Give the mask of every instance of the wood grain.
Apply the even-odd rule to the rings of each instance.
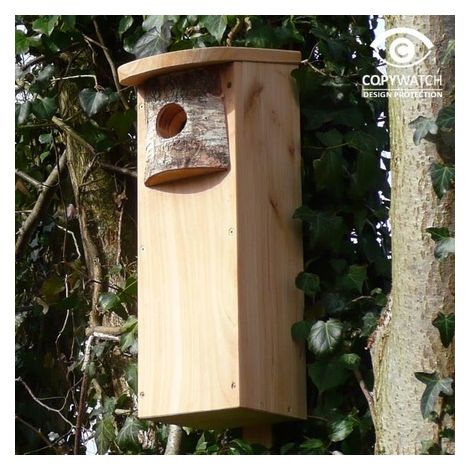
[[[120,83],[127,86],[136,86],[152,77],[191,68],[236,61],[267,63],[272,63],[299,64],[301,59],[301,54],[297,51],[280,50],[253,48],[234,47],[211,47],[176,51],[152,56],[130,62],[119,67],[118,72]]]
[[[234,62],[220,66],[221,86],[225,110],[230,153],[230,169],[226,172],[207,174],[198,178],[174,181],[150,188],[144,185],[146,130],[145,108],[148,102],[142,87],[138,90],[139,201],[139,417],[156,418],[160,421],[202,428],[221,428],[306,418],[305,361],[303,348],[291,339],[290,326],[303,317],[303,294],[294,287],[294,279],[303,266],[300,224],[292,219],[293,212],[301,203],[299,136],[299,113],[293,81],[290,75],[294,65],[244,62]]]

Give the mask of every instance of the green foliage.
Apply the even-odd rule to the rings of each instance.
[[[320,287],[320,281],[319,277],[315,274],[304,272],[300,272],[295,281],[296,287],[302,290],[307,296],[315,297],[315,294],[319,291]]]
[[[419,145],[422,139],[426,137],[428,134],[435,135],[438,133],[438,126],[434,120],[430,118],[427,118],[423,116],[418,116],[417,118],[409,123],[410,127],[415,129],[413,136],[413,141],[415,145]]]
[[[95,440],[98,452],[98,453],[102,455],[107,453],[111,445],[114,441],[116,434],[116,425],[114,417],[112,415],[108,414],[101,419],[96,421],[95,430]]]
[[[438,329],[440,336],[441,341],[443,345],[447,348],[451,343],[454,337],[455,329],[455,314],[453,313],[446,315],[442,312],[439,312],[438,316],[433,320],[432,324]]]
[[[134,453],[139,451],[141,447],[139,439],[139,434],[147,430],[147,427],[144,422],[133,416],[126,417],[126,419],[116,438],[116,443],[122,451],[128,451]]]
[[[431,236],[431,237],[436,243],[434,254],[437,259],[441,260],[445,258],[451,254],[455,254],[455,238],[451,234],[447,228],[443,227],[433,227],[425,229]]]
[[[339,344],[342,337],[343,327],[343,323],[335,319],[331,319],[325,322],[320,320],[316,322],[311,328],[307,341],[309,347],[312,352],[319,356],[330,354],[336,349]]]
[[[450,378],[441,378],[437,372],[430,373],[418,372],[414,375],[418,380],[426,385],[426,386],[421,399],[421,412],[424,419],[429,418],[434,410],[438,398],[441,393],[450,397],[454,393],[452,388],[453,380]]]
[[[452,188],[454,183],[455,177],[455,167],[451,165],[440,164],[438,163],[432,163],[430,171],[431,179],[434,190],[439,199],[440,199],[446,194],[448,190]]]
[[[455,106],[456,105],[452,104],[448,106],[441,109],[438,114],[436,121],[437,126],[442,129],[447,130],[453,130],[455,127]]]
[[[353,370],[360,370],[368,386],[372,387],[371,365],[365,346],[373,330],[390,286],[390,240],[388,222],[389,203],[387,105],[383,99],[362,99],[360,92],[361,75],[375,73],[378,62],[369,46],[374,36],[370,26],[377,19],[366,16],[134,16],[17,16],[15,32],[16,78],[16,168],[44,182],[64,147],[64,135],[51,120],[53,116],[62,117],[58,107],[60,90],[67,84],[74,84],[82,107],[67,123],[97,150],[96,161],[136,168],[135,91],[124,87],[118,95],[112,72],[95,29],[99,25],[105,46],[116,66],[157,53],[193,48],[226,45],[230,32],[232,46],[297,49],[308,62],[293,72],[299,91],[301,117],[302,205],[293,214],[303,225],[305,267],[294,283],[306,293],[305,320],[292,326],[292,336],[299,341],[308,341],[308,415],[317,417],[296,425],[296,433],[287,432],[288,424],[279,425],[274,453],[370,453],[374,437],[367,404],[354,378]],[[79,258],[71,238],[59,226],[73,232],[81,249],[80,230],[76,220],[63,220],[64,206],[75,201],[66,175],[48,212],[31,239],[23,258],[16,265],[16,305],[32,308],[16,314],[16,370],[39,396],[60,396],[64,402],[63,415],[75,422],[88,315],[90,310],[90,281],[82,254]],[[97,340],[92,347],[93,359],[88,368],[91,378],[83,429],[96,432],[95,441],[100,453],[163,453],[167,437],[167,426],[138,420],[134,403],[137,398],[137,346],[135,240],[123,242],[123,251],[132,262],[102,267],[107,274],[99,305],[101,315],[118,315],[124,323],[119,343]],[[186,431],[183,437],[183,453],[214,454],[264,454],[267,449],[241,441],[238,431]],[[53,432],[65,436],[58,450],[67,454],[73,447],[73,436],[58,415],[40,408],[19,385],[17,389],[17,413],[47,434]],[[17,211],[31,210],[37,196],[36,190],[18,179],[15,195]],[[17,453],[40,449],[44,445],[31,431],[17,424]],[[124,213],[124,226],[135,220],[135,183],[126,179],[129,202]],[[125,391],[114,389],[115,377],[124,377],[129,387]],[[26,213],[16,212],[16,231],[20,228]],[[443,129],[451,123],[443,112],[438,125]],[[116,188],[122,188],[125,179],[116,175]],[[117,272],[124,280],[117,286],[112,282]],[[115,193],[99,197],[115,200]],[[105,221],[88,221],[92,227]],[[97,78],[92,89],[90,75]],[[123,97],[131,109],[123,107]]]

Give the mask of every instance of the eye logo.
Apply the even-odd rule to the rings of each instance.
[[[397,35],[398,37],[391,42],[388,47],[389,58],[384,60],[386,64],[393,67],[402,68],[415,66],[425,60],[429,55],[434,45],[425,35],[411,28],[400,27],[388,30],[377,36],[371,44],[371,47],[378,51],[379,47],[384,45],[387,38]],[[417,47],[420,43],[424,44],[427,49],[426,54],[420,58],[416,58]]]

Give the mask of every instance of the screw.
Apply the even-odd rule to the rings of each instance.
[[[140,104],[139,107],[139,109],[144,109],[144,104]]]
[[[140,249],[141,252],[144,252],[145,250],[144,246],[141,246]]]
[[[234,382],[231,383],[231,388],[234,389],[236,388],[236,383]]]
[[[233,234],[234,236],[235,230],[232,226],[230,229],[229,227],[228,234],[232,236]]]
[[[145,395],[145,394],[142,390],[139,394],[139,395],[142,399]]]

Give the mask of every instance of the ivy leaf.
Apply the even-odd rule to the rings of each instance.
[[[336,249],[339,244],[340,246],[343,233],[343,223],[341,217],[329,214],[324,212],[313,210],[306,206],[300,206],[294,213],[293,218],[300,219],[307,223],[309,229],[310,243],[313,247],[317,248],[321,246],[330,246]]]
[[[87,88],[80,91],[79,96],[79,101],[82,108],[88,116],[92,116],[98,112],[108,103],[109,99],[108,95],[102,91],[96,91],[92,89]]]
[[[448,166],[444,164],[432,163],[430,171],[431,179],[434,190],[440,200],[446,192],[453,186],[455,178],[455,166]]]
[[[57,110],[57,103],[55,98],[51,97],[42,98],[35,100],[32,104],[32,112],[38,119],[45,120],[49,120],[54,115]]]
[[[138,324],[136,316],[130,316],[122,327],[123,334],[122,332],[120,339],[120,345],[123,352],[130,348],[130,353],[135,353],[137,348],[137,344],[136,337],[138,328]]]
[[[351,416],[345,417],[347,418],[339,419],[334,421],[330,424],[330,428],[329,437],[332,442],[337,442],[342,441],[348,437],[353,431],[357,420]]]
[[[55,68],[53,64],[50,64],[46,66],[39,72],[36,80],[40,82],[42,82],[50,80],[53,75],[54,71],[54,67]]]
[[[97,421],[95,425],[95,440],[98,452],[101,456],[107,453],[116,436],[116,425],[115,420],[113,416],[109,414],[106,414],[103,419]]]
[[[171,32],[172,22],[167,21],[159,28],[153,28],[140,37],[135,44],[133,50],[133,54],[138,58],[142,58],[162,53],[167,51],[167,48],[171,41]]]
[[[207,29],[208,32],[219,42],[221,41],[225,31],[227,27],[227,15],[209,15],[207,16],[201,16],[200,20],[200,24]]]
[[[315,294],[319,292],[320,288],[320,280],[318,275],[306,272],[300,272],[296,278],[295,283],[296,287],[304,292],[307,296],[315,297]]]
[[[304,321],[299,321],[293,324],[291,328],[291,335],[295,342],[296,341],[305,341],[308,337],[312,324],[310,321],[306,321],[302,320]]]
[[[450,233],[448,228],[444,227],[431,227],[426,229],[426,232],[430,234],[432,239],[432,240],[437,242],[447,238],[450,237]]]
[[[21,104],[17,103],[15,105],[15,112],[17,125],[21,125],[25,123],[27,120],[30,114],[31,110],[31,102],[27,101]]]
[[[320,359],[312,364],[309,364],[307,368],[309,377],[314,385],[316,386],[320,393],[330,389],[335,388],[345,383],[351,374],[337,358],[334,358],[329,360]]]
[[[409,123],[409,127],[410,127],[415,129],[413,137],[413,141],[415,145],[419,145],[422,139],[426,137],[428,133],[434,135],[436,135],[438,131],[438,127],[436,123],[433,119],[429,118],[425,118],[424,116],[419,116],[414,120]]]
[[[323,153],[320,159],[315,160],[313,164],[315,172],[315,181],[318,189],[329,189],[336,190],[341,188],[340,184],[343,173],[343,161],[341,149],[326,149]]]
[[[324,452],[324,442],[319,439],[313,438],[307,440],[300,445],[299,448],[302,452],[303,455],[308,454],[320,454]]]
[[[359,366],[361,361],[360,356],[354,353],[345,353],[340,356],[340,361],[344,366],[346,369],[351,370],[357,369]]]
[[[16,55],[20,55],[24,54],[29,51],[29,47],[30,45],[29,40],[25,33],[21,30],[16,29],[15,32],[15,53]]]
[[[362,325],[360,337],[367,337],[371,335],[377,326],[378,320],[378,315],[373,312],[367,312],[362,318]]]
[[[139,432],[147,430],[146,424],[137,418],[133,416],[126,417],[126,419],[124,424],[117,435],[116,442],[121,450],[127,450],[137,452],[141,449],[141,445],[139,441]]]
[[[126,371],[126,380],[131,388],[135,393],[137,393],[138,383],[138,372],[137,365],[134,363],[130,363]]]
[[[120,304],[120,300],[119,296],[112,292],[106,292],[100,294],[99,301],[101,308],[105,311],[111,311],[116,309]]]
[[[326,132],[316,132],[315,135],[325,147],[331,147],[341,145],[343,141],[343,136],[337,129],[333,129]]]
[[[438,116],[436,120],[436,124],[437,124],[439,128],[447,130],[455,129],[455,104],[452,104],[443,108],[439,111]]]
[[[455,254],[455,238],[451,237],[444,239],[436,243],[436,246],[434,254],[437,259],[441,260],[445,258],[449,255],[451,254]]]
[[[342,280],[342,284],[346,289],[355,290],[359,293],[362,293],[363,284],[367,278],[367,266],[351,265]]]
[[[432,324],[438,329],[440,336],[441,341],[443,345],[447,348],[450,344],[454,336],[455,330],[455,313],[450,313],[449,315],[445,315],[443,312],[439,312],[438,316],[433,320]]]
[[[142,29],[147,32],[155,28],[159,31],[164,23],[168,22],[172,25],[178,21],[179,17],[178,15],[150,15],[145,18],[142,24]]]
[[[59,16],[45,16],[39,18],[32,23],[32,27],[34,31],[45,34],[46,36],[50,36],[58,22]]]
[[[455,254],[455,238],[451,236],[451,235],[448,229],[444,227],[432,227],[426,229],[426,232],[430,233],[431,237],[436,243],[435,251],[434,254],[436,258],[440,260],[445,258],[450,254]]]
[[[326,322],[322,321],[322,320],[315,322],[310,331],[308,338],[308,346],[311,351],[320,356],[332,353],[338,345],[341,339],[343,330],[343,324],[341,321],[334,319],[330,319]]]
[[[421,399],[421,412],[424,419],[428,418],[433,411],[438,397],[441,393],[450,396],[454,393],[452,388],[453,380],[450,378],[441,378],[437,372],[430,373],[418,372],[414,374],[418,380],[425,384],[426,386]]]
[[[133,24],[134,20],[133,16],[123,16],[119,22],[118,27],[118,33],[119,37],[123,37],[122,36]]]

